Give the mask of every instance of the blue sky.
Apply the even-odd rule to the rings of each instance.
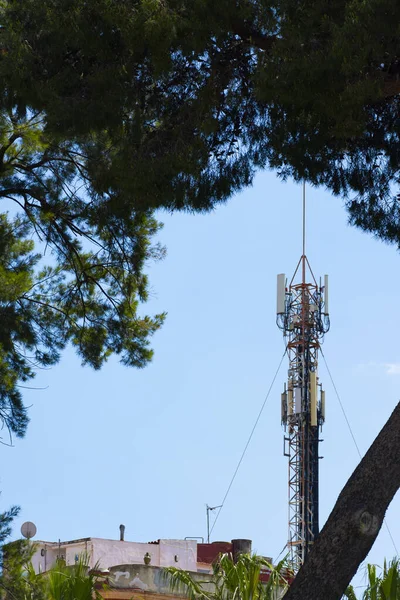
[[[152,364],[142,371],[126,369],[113,358],[100,373],[82,367],[70,348],[57,367],[39,373],[33,385],[47,387],[42,391],[25,391],[25,401],[30,407],[31,422],[25,440],[15,440],[15,448],[1,447],[2,463],[0,484],[3,508],[15,503],[23,507],[14,531],[17,536],[23,520],[36,522],[39,540],[65,540],[88,536],[118,538],[120,522],[126,524],[126,539],[138,541],[206,535],[206,505],[220,504],[284,350],[283,338],[275,323],[276,273],[293,273],[301,253],[301,186],[279,181],[272,173],[260,173],[252,186],[209,215],[159,215],[165,226],[159,237],[169,250],[165,261],[149,266],[152,299],[142,310],[150,313],[165,310],[169,313],[163,329],[153,339],[155,354]],[[307,254],[315,275],[330,274],[331,329],[324,341],[324,352],[362,454],[367,450],[399,399],[400,349],[397,342],[400,256],[396,250],[349,226],[342,201],[321,190],[308,188]],[[214,529],[212,540],[228,540],[239,537],[251,538],[257,552],[276,558],[287,540],[287,459],[282,455],[283,433],[280,423],[280,395],[288,366],[285,359],[240,470]],[[358,462],[358,456],[323,363],[318,372],[326,390],[327,417],[321,450],[321,520],[325,521],[341,489]],[[383,529],[369,557],[371,561],[380,564],[395,553],[387,531]],[[394,498],[386,519],[399,549],[400,545],[399,497]]]

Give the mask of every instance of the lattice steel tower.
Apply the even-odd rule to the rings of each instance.
[[[319,452],[320,432],[325,419],[325,395],[318,377],[318,353],[323,336],[329,329],[328,276],[325,274],[323,285],[321,280],[317,284],[305,252],[305,195],[303,186],[303,251],[293,276],[289,282],[284,274],[278,275],[277,302],[277,324],[283,331],[286,342],[289,361],[288,380],[281,397],[282,409],[282,423],[285,429],[284,446],[284,453],[289,459],[289,528],[288,545],[293,571],[298,572],[319,532]]]

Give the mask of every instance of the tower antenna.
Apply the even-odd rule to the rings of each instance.
[[[305,185],[305,181],[303,181],[303,210],[302,214],[303,226],[303,234],[302,238],[303,244],[303,249],[302,253],[303,257],[305,257],[306,239],[306,202]]]
[[[303,225],[302,254],[289,284],[284,274],[278,275],[277,312],[277,323],[285,338],[289,361],[288,378],[281,396],[281,420],[285,430],[284,441],[284,453],[289,459],[289,524],[288,545],[291,564],[295,573],[299,570],[319,533],[319,434],[325,419],[325,395],[318,377],[318,359],[319,349],[325,333],[329,330],[328,275],[324,276],[324,285],[317,283],[306,255],[306,209],[305,182],[303,182]]]

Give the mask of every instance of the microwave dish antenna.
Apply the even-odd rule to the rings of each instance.
[[[37,531],[36,525],[32,522],[28,521],[22,524],[21,529],[21,534],[28,540],[32,538],[36,535]]]

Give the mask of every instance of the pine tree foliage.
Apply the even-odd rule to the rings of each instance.
[[[25,109],[21,115],[17,107],[0,113],[0,197],[13,207],[0,213],[0,422],[19,437],[24,434],[28,420],[21,396],[21,385],[33,378],[37,369],[56,364],[65,346],[70,342],[85,363],[98,370],[112,353],[119,355],[123,364],[143,368],[153,355],[148,340],[165,319],[163,314],[152,317],[140,315],[140,304],[148,300],[148,282],[145,268],[149,260],[162,258],[164,249],[152,240],[161,227],[149,210],[136,210],[110,189],[107,194],[96,193],[91,184],[87,166],[76,142],[56,140],[44,131],[44,117]]]
[[[400,244],[398,190],[399,179],[400,5],[396,0],[246,0],[242,2],[199,0],[45,0],[3,0],[2,54],[0,68],[3,103],[46,113],[46,129],[64,139],[77,141],[87,161],[90,178],[97,193],[104,194],[117,189],[132,207],[207,210],[249,184],[257,168],[273,167],[284,178],[306,179],[346,198],[352,223],[386,240]]]
[[[152,242],[159,228],[154,209],[207,211],[251,183],[257,169],[274,168],[282,178],[305,179],[345,198],[352,224],[400,247],[400,222],[399,201],[400,3],[395,0],[219,0],[40,0],[0,0],[0,198],[18,208],[1,219],[5,248],[14,247],[15,257],[0,254],[5,297],[0,306],[7,316],[0,341],[0,409],[9,429],[22,436],[27,425],[18,385],[33,376],[35,366],[54,364],[67,343],[73,343],[84,362],[98,369],[114,351],[125,364],[143,367],[151,357],[149,338],[163,322],[164,315],[140,317],[140,304],[148,298],[148,285],[145,269],[148,259],[162,256],[164,250]],[[11,241],[10,231],[18,230],[18,240]],[[21,271],[14,274],[13,260]]]
[[[2,546],[7,538],[11,535],[11,525],[14,518],[18,516],[20,508],[16,506],[12,506],[10,509],[0,514],[0,546]]]

